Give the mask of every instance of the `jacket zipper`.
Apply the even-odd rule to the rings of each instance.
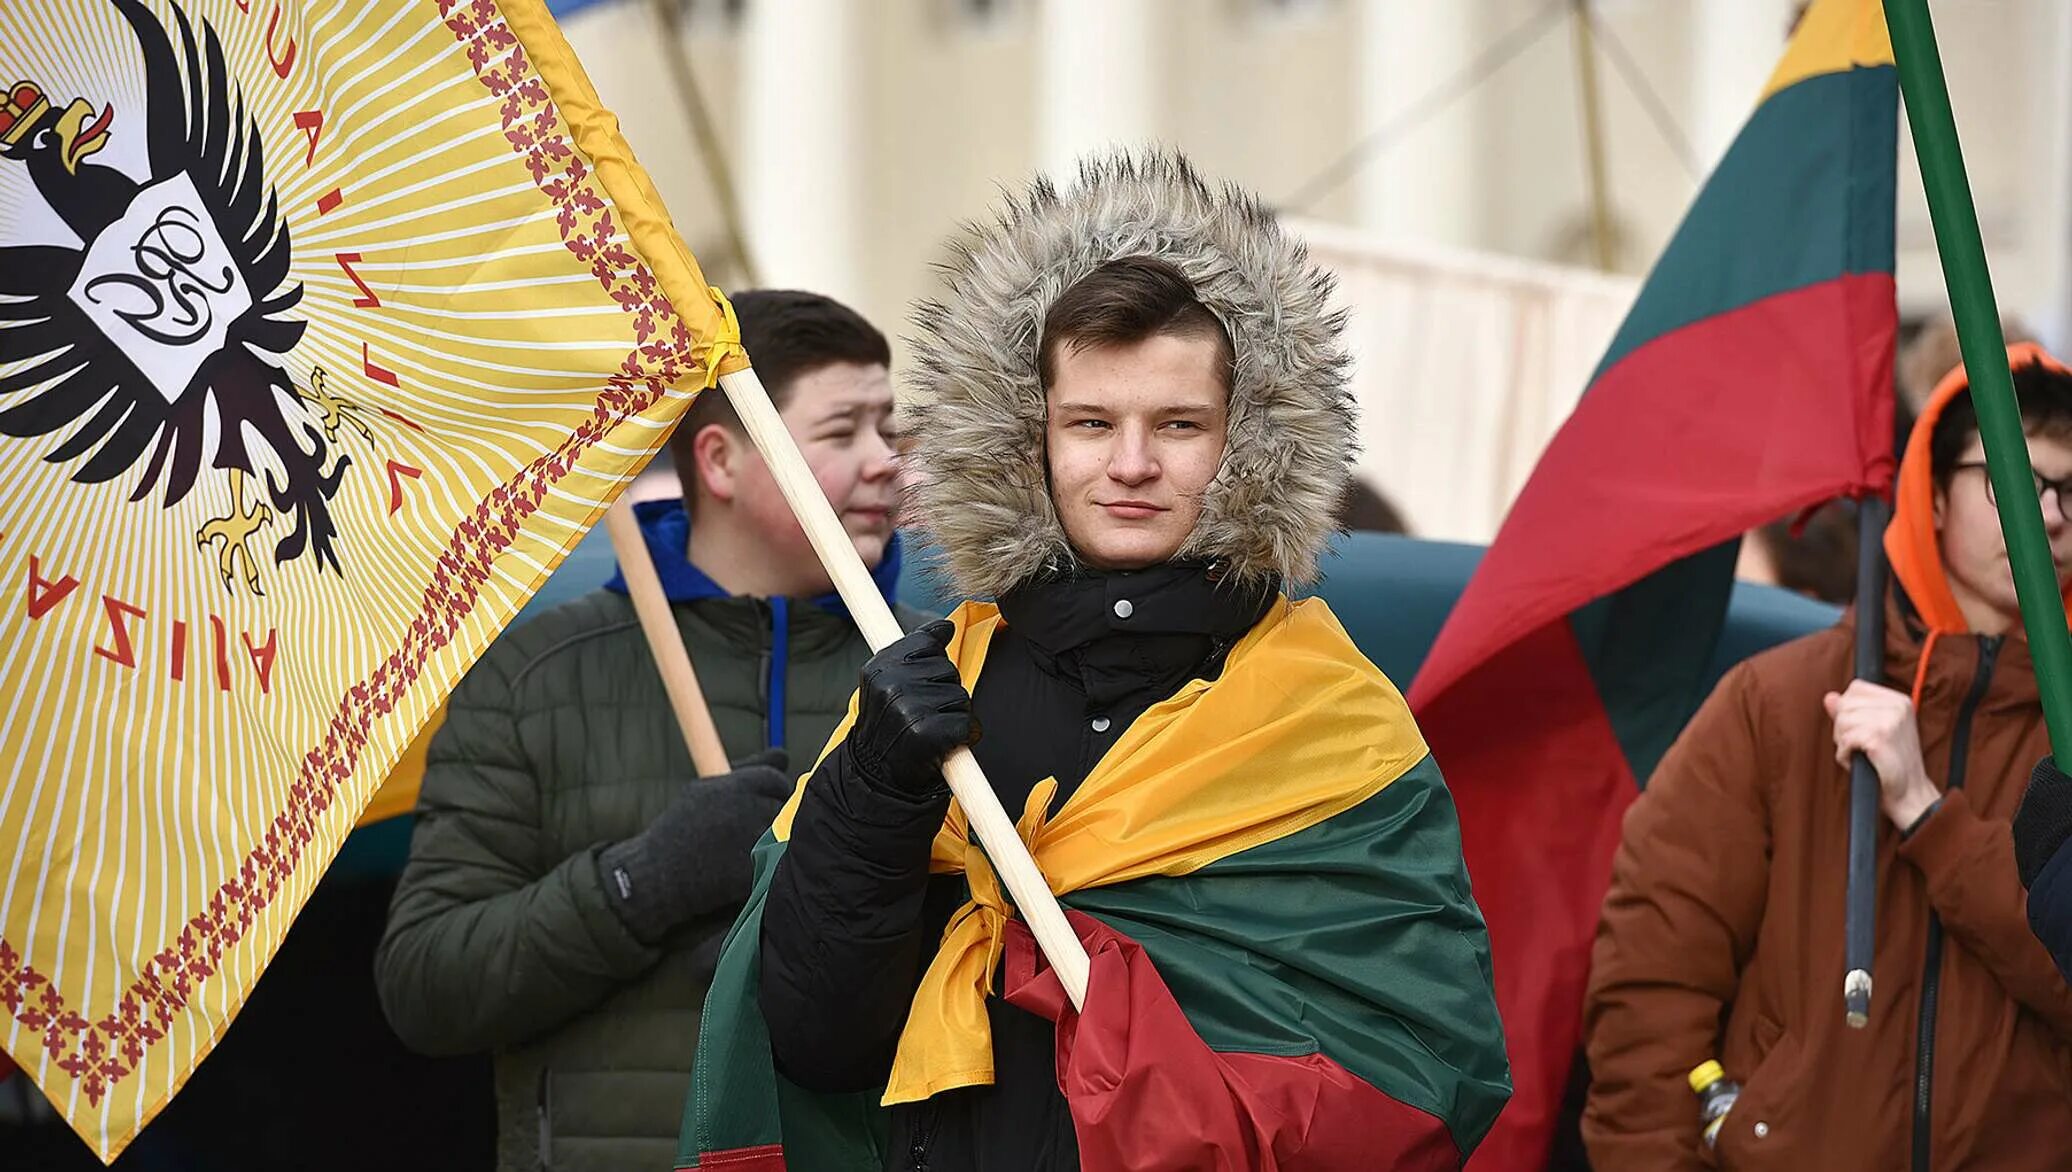
[[[1931,910],[1924,959],[1924,968],[1917,1031],[1912,1167],[1917,1172],[1931,1172],[1931,1130],[1934,1047],[1943,938],[1939,916]],[[1965,779],[1971,728],[1975,712],[1987,689],[2001,643],[2000,637],[1981,637],[1978,663],[1972,684],[1960,708],[1954,729],[1945,792],[1961,788]]]
[[[920,1116],[915,1120],[915,1128],[910,1145],[908,1166],[909,1172],[927,1172],[930,1146],[938,1123],[937,1112],[940,1108],[932,1104],[926,1104],[916,1113]]]
[[[551,1165],[550,1155],[552,1139],[551,1108],[551,1068],[543,1068],[540,1073],[537,1098],[538,1122],[538,1172],[549,1172]]]
[[[769,603],[765,599],[757,598],[752,600],[760,627],[758,672],[757,677],[758,699],[764,711],[768,710],[774,655],[774,638],[772,631],[773,614]]]

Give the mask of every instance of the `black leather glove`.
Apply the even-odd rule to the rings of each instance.
[[[970,698],[945,650],[956,628],[947,620],[933,622],[889,645],[868,660],[861,672],[858,715],[846,742],[859,772],[872,785],[912,797],[931,795],[942,790],[941,762],[953,749],[975,743],[980,732],[971,712]]]
[[[615,911],[636,938],[651,946],[661,943],[671,931],[689,921],[743,904],[752,886],[752,850],[795,788],[783,750],[770,750],[743,760],[730,773],[686,781],[645,831],[599,852],[599,876]]]

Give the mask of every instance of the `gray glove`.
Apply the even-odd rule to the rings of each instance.
[[[744,904],[752,885],[751,850],[794,790],[784,751],[770,750],[740,761],[731,773],[686,782],[645,831],[599,852],[600,879],[617,914],[636,938],[653,947],[683,923]]]

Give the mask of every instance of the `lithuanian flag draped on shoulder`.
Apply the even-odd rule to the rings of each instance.
[[[1459,799],[1464,844],[1488,920],[1518,1094],[1476,1164],[1522,1172],[1542,1168],[1580,1032],[1588,959],[1625,808],[1701,700],[1723,625],[1740,534],[1829,500],[1885,492],[1892,478],[1891,382],[1897,322],[1893,277],[1898,91],[1891,46],[1878,0],[1816,0],[1806,12],[1750,117],[1655,265],[1573,414],[1545,452],[1417,677],[1410,698]]]
[[[539,0],[41,0],[0,6],[0,577],[8,586],[0,616],[0,1044],[101,1156],[111,1159],[169,1099],[226,1028],[371,793],[447,691],[642,464],[701,387],[743,362],[730,323]]]
[[[1051,817],[1054,781],[1036,786],[1018,829],[1094,956],[1085,1014],[1074,1014],[1017,922],[955,805],[933,845],[932,872],[963,875],[969,896],[921,980],[883,1092],[843,1096],[808,1094],[776,1073],[757,998],[762,908],[808,779],[757,849],[754,894],[726,944],[703,1017],[678,1166],[763,1172],[876,1172],[884,1166],[884,1107],[993,1080],[984,1000],[992,991],[1060,1023],[1059,1079],[1078,1126],[1083,1169],[1217,1167],[1219,1158],[1284,1169],[1453,1169],[1480,1139],[1509,1094],[1484,934],[1468,892],[1449,795],[1399,693],[1358,651],[1321,600],[1279,601],[1233,650],[1215,682],[1193,681],[1143,713]],[[951,617],[958,631],[948,650],[967,688],[975,687],[1001,616],[991,604],[967,603]]]

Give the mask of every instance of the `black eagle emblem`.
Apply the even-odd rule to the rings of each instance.
[[[0,434],[16,438],[63,437],[43,458],[58,465],[80,459],[69,479],[101,484],[143,465],[130,500],[141,501],[162,485],[162,507],[171,507],[189,494],[205,461],[228,478],[230,515],[208,521],[195,534],[198,547],[213,548],[222,580],[263,594],[251,544],[279,513],[294,526],[273,545],[276,566],[303,556],[342,574],[331,502],[351,461],[337,445],[341,424],[369,435],[354,406],[325,392],[321,370],[299,389],[281,361],[300,341],[308,323],[290,315],[304,295],[300,281],[289,281],[290,233],[264,172],[261,140],[214,30],[203,21],[200,37],[176,4],[172,30],[136,0],[112,0],[138,39],[144,60],[149,178],[141,183],[95,155],[132,120],[80,98],[59,113],[33,81],[14,85],[0,114],[0,158],[26,166],[34,185],[77,240],[0,248],[0,370]],[[267,504],[252,500],[263,472]]]

